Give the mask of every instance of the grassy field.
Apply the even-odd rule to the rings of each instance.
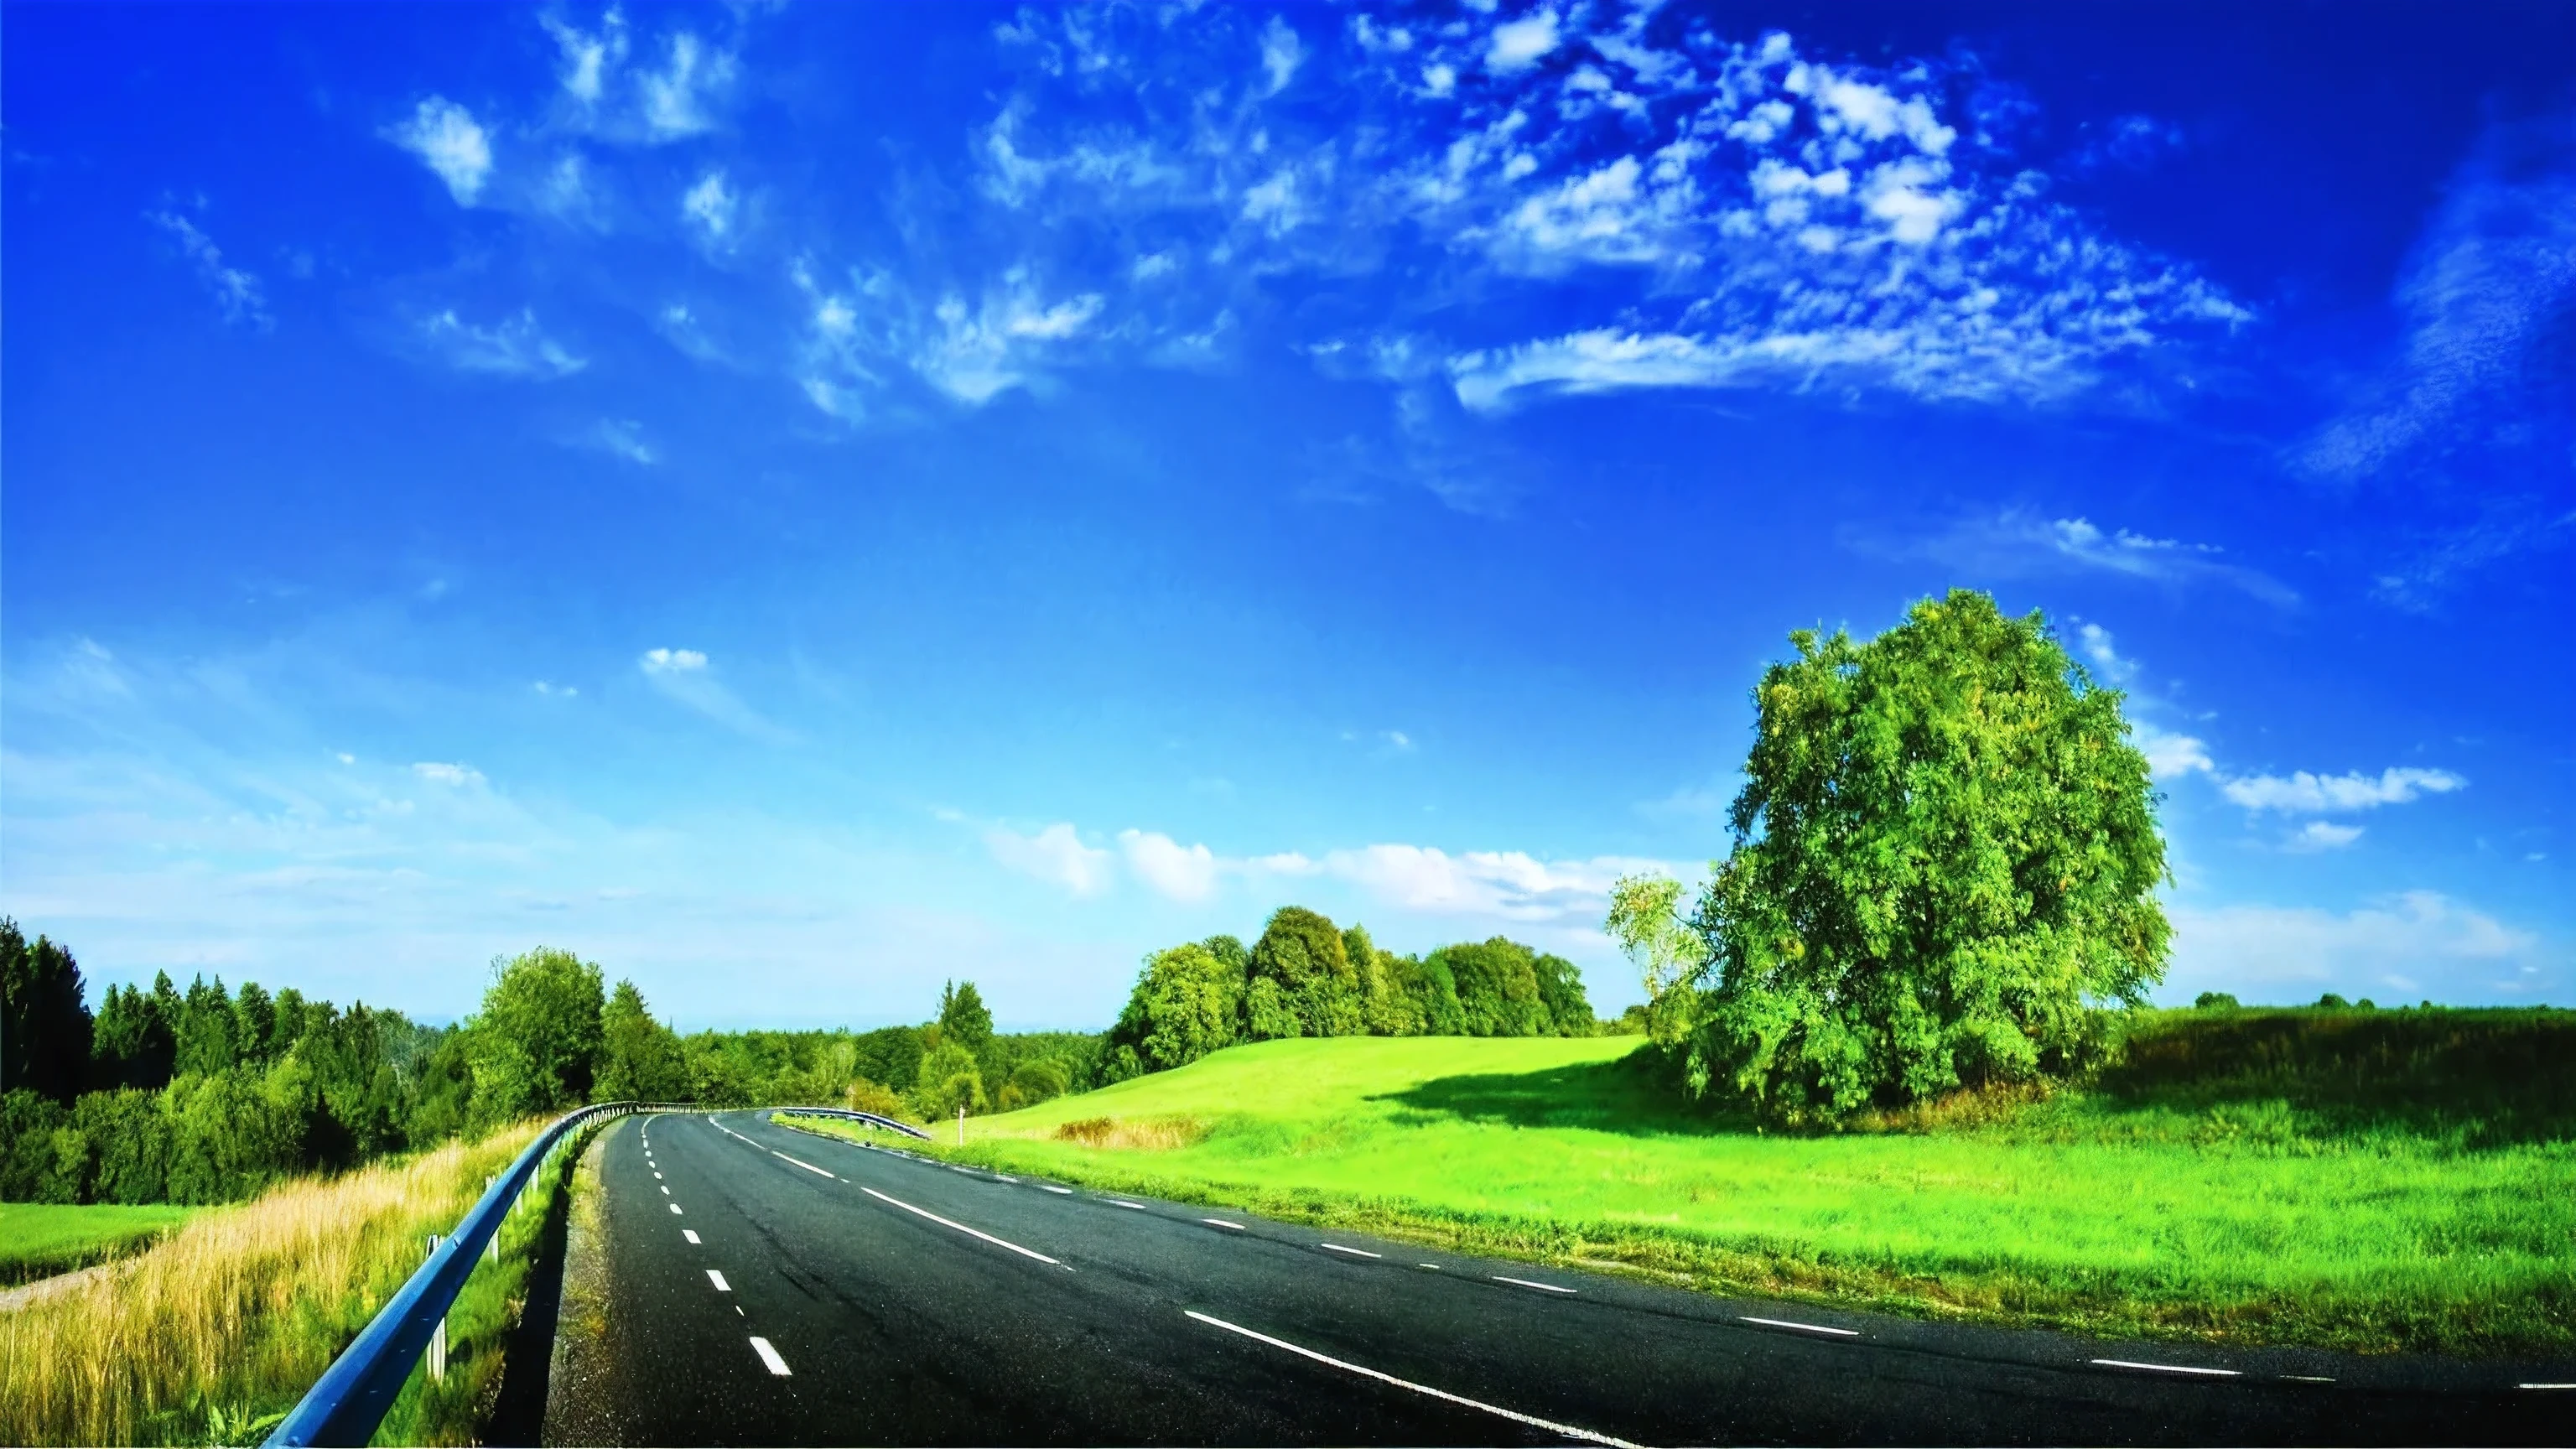
[[[421,1262],[428,1233],[447,1231],[537,1129],[531,1124],[474,1144],[458,1144],[331,1178],[288,1181],[246,1205],[201,1210],[169,1238],[119,1268],[112,1282],[0,1315],[0,1443],[256,1443]],[[503,1347],[546,1207],[561,1183],[559,1173],[543,1174],[503,1229],[499,1259],[481,1263],[449,1318],[449,1375],[433,1386],[417,1371],[386,1419],[378,1443],[471,1444],[499,1386]]]
[[[147,1243],[185,1222],[197,1209],[166,1205],[75,1205],[0,1203],[0,1287],[15,1285],[100,1263]]]
[[[1973,1098],[1835,1135],[1770,1135],[1677,1103],[1634,1040],[1363,1039],[1283,1041],[1232,1049],[1184,1069],[970,1123],[964,1148],[942,1127],[940,1153],[960,1160],[1545,1261],[1629,1267],[1702,1286],[2123,1334],[2478,1353],[2576,1350],[2576,1013],[2385,1012],[2348,1022],[2303,1012],[2176,1013],[2143,1025],[2124,1065],[2081,1092]]]

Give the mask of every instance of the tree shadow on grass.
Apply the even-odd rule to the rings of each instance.
[[[1637,1051],[1612,1061],[1571,1065],[1524,1073],[1463,1074],[1432,1079],[1403,1091],[1373,1095],[1368,1100],[1396,1105],[1398,1120],[1426,1125],[1444,1119],[1527,1127],[1574,1128],[1636,1136],[1727,1135],[1753,1130],[1751,1117],[1690,1102],[1661,1053],[1643,1044]]]

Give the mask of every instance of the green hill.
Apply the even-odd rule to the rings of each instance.
[[[1227,1050],[1185,1068],[967,1124],[968,1144],[937,1149],[956,1160],[1544,1261],[1623,1266],[1705,1286],[2113,1332],[2463,1352],[2567,1352],[2576,1342],[2576,1136],[2567,1107],[2576,1013],[2390,1012],[2348,1030],[2329,1012],[2173,1013],[2147,1019],[2129,1059],[2090,1088],[2056,1095],[1971,1098],[1836,1135],[1772,1135],[1680,1103],[1633,1039],[1374,1038],[1276,1041]]]

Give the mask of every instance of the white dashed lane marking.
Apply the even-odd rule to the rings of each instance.
[[[1059,1195],[1072,1195],[1072,1189],[1048,1184],[1040,1184],[1042,1190]]]
[[[1467,1407],[1568,1438],[1623,1449],[1637,1449],[1628,1441],[1532,1416],[1403,1379],[1361,1365],[1355,1364],[1192,1310],[1185,1310],[1186,1316],[1200,1322],[1353,1374],[1455,1404]]]
[[[1565,1295],[1574,1295],[1577,1290],[1552,1284],[1497,1275],[1492,1275],[1496,1281],[1541,1291]]]
[[[1758,1317],[1744,1316],[1741,1321],[1769,1327],[1844,1337],[1859,1337],[1858,1331],[1842,1328]]]
[[[795,1166],[830,1179],[839,1180],[835,1174],[809,1163],[772,1149],[772,1155]]]
[[[1201,1222],[1214,1226],[1240,1232],[1247,1231],[1242,1224],[1212,1218],[1202,1218]]]
[[[921,1217],[1026,1257],[1055,1266],[1066,1267],[1060,1260],[989,1234],[894,1198],[873,1188],[862,1185],[863,1191],[880,1200]]]
[[[668,1204],[673,1215],[683,1215],[681,1207],[675,1203]]]
[[[701,1241],[697,1233],[693,1230],[683,1229],[683,1235],[687,1242],[693,1245],[698,1245]]]
[[[1106,1203],[1124,1208],[1141,1211],[1148,1211],[1145,1205],[1127,1200],[1117,1199],[1103,1199]]]
[[[781,1377],[790,1376],[790,1369],[775,1348],[764,1337],[754,1336],[748,1341],[772,1375]]]
[[[721,1272],[714,1269],[708,1269],[706,1272],[715,1290],[721,1293],[730,1291],[729,1285]]]
[[[2108,1359],[2091,1359],[2090,1364],[2136,1371],[2197,1376],[2222,1377],[2240,1376],[2240,1371],[2233,1370]]]
[[[1324,1241],[1318,1245],[1326,1250],[1357,1257],[1372,1259],[1383,1258],[1381,1254]]]

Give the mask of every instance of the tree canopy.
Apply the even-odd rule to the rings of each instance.
[[[1691,992],[1688,1058],[1694,1085],[1736,1090],[1774,1117],[1806,1121],[2065,1068],[2085,1049],[2094,1003],[2138,1004],[2163,973],[2169,928],[2153,893],[2167,876],[2146,759],[2130,742],[2118,691],[2097,686],[2036,615],[2007,618],[1985,594],[1958,591],[1914,606],[1903,623],[1866,643],[1801,630],[1790,636],[1798,657],[1768,667],[1755,694],[1757,735],[1730,818],[1737,841],[1699,899],[1692,923],[1705,951],[1672,953],[1634,909],[1610,921],[1623,943],[1684,970],[1664,988]]]

